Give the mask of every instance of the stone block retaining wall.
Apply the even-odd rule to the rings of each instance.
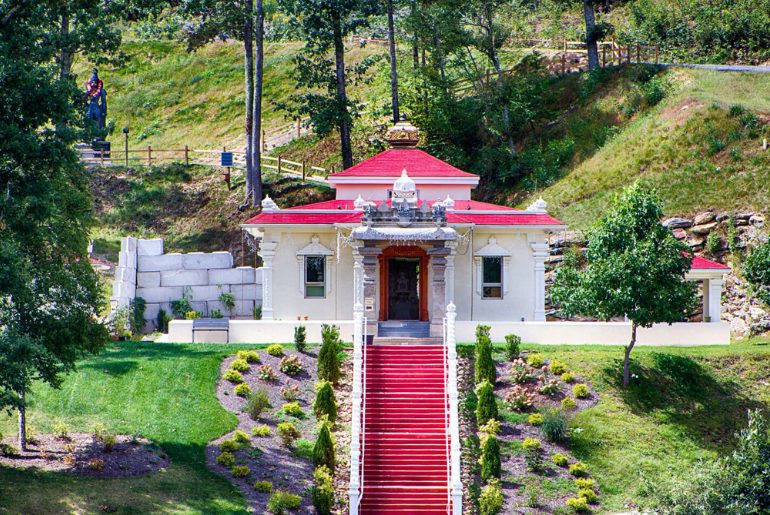
[[[251,319],[256,306],[261,305],[262,270],[251,267],[233,267],[233,256],[228,252],[196,253],[164,253],[163,239],[146,240],[127,237],[122,239],[112,298],[112,307],[127,306],[136,298],[142,298],[146,301],[145,319],[147,323],[145,330],[156,329],[158,313],[162,309],[171,314],[171,303],[185,296],[189,297],[192,308],[207,317],[217,308],[226,316]],[[235,299],[235,308],[231,314],[219,300],[219,296],[224,292],[232,293]]]

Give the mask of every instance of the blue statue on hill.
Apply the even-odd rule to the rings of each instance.
[[[98,72],[95,67],[91,76],[86,85],[86,90],[84,94],[84,99],[87,105],[87,118],[95,122],[97,127],[101,131],[106,128],[107,105],[106,94],[103,85],[103,81],[98,76]]]

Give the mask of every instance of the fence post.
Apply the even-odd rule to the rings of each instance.
[[[304,159],[302,161],[302,178],[303,182],[305,181],[306,177],[306,163]]]
[[[606,45],[603,45],[602,48],[602,68],[605,68],[606,66]]]
[[[149,144],[147,149],[148,151],[148,166],[151,166],[152,158],[151,150],[151,146]]]
[[[296,121],[297,137],[299,138],[301,135],[301,122],[300,118],[297,118]]]
[[[279,154],[277,158],[277,171],[279,175],[282,173],[282,156]]]
[[[185,150],[184,148],[185,154],[185,165],[188,166],[189,166],[189,149],[188,145],[185,145]]]

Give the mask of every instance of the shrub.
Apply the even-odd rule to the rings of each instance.
[[[240,372],[230,369],[225,371],[223,378],[226,380],[233,383],[243,383],[243,378]]]
[[[534,395],[525,388],[518,385],[516,385],[506,394],[505,401],[512,410],[522,412],[531,409],[534,403]]]
[[[64,421],[59,421],[54,425],[53,429],[53,433],[56,438],[62,440],[70,440],[69,433],[69,427]],[[0,435],[0,440],[2,440],[2,435]]]
[[[317,418],[327,417],[329,422],[333,424],[336,420],[337,414],[337,405],[334,391],[331,383],[327,381],[321,381],[318,385],[316,394],[316,398],[313,405],[314,412]]]
[[[495,435],[488,435],[483,440],[481,446],[481,457],[480,461],[481,467],[481,476],[484,481],[488,481],[492,478],[500,478],[501,473],[500,452],[499,443]]]
[[[251,393],[251,389],[249,385],[245,383],[240,383],[235,386],[234,391],[235,395],[241,397],[248,397]]]
[[[589,398],[591,396],[590,391],[587,385],[582,383],[574,386],[573,387],[572,391],[576,398],[583,399]]]
[[[219,448],[222,452],[234,452],[240,448],[239,444],[234,440],[227,440],[220,443]]]
[[[496,369],[492,354],[492,345],[490,339],[484,335],[477,338],[476,347],[476,356],[474,372],[475,372],[475,380],[476,384],[486,381],[494,385],[496,381]]]
[[[722,246],[722,241],[720,237],[716,231],[711,231],[707,237],[705,246],[706,250],[712,257],[716,255],[721,250]]]
[[[236,306],[235,301],[235,296],[230,292],[226,292],[222,291],[218,298],[219,302],[226,308],[228,312],[232,313]]]
[[[185,317],[186,313],[193,311],[190,302],[190,298],[186,291],[185,294],[181,299],[171,302],[171,309],[173,313],[177,318],[181,318]]]
[[[479,497],[479,511],[480,515],[498,515],[502,510],[504,499],[502,490],[498,481],[491,481],[482,491]]]
[[[259,355],[257,351],[251,350],[239,350],[237,354],[238,359],[242,360],[250,364],[259,363],[260,361]]]
[[[486,424],[491,419],[496,419],[499,417],[494,391],[492,385],[487,381],[483,381],[477,388],[476,392],[478,399],[476,414],[477,422],[479,426]]]
[[[259,426],[254,426],[252,429],[252,435],[256,437],[265,437],[270,436],[271,432],[269,427],[264,424]]]
[[[574,497],[566,500],[566,506],[568,507],[576,513],[584,513],[589,511],[588,501],[583,497]]]
[[[217,463],[225,467],[229,467],[233,465],[235,461],[235,455],[231,452],[222,452],[216,459]]]
[[[570,397],[565,397],[561,402],[561,406],[563,410],[568,411],[574,410],[576,408],[576,404],[575,400]]]
[[[528,355],[527,362],[532,368],[540,368],[545,365],[545,361],[541,354],[536,352],[533,352]]]
[[[194,320],[202,317],[201,313],[197,311],[191,310],[192,311],[187,311],[183,317],[187,320]]]
[[[595,481],[590,478],[577,478],[574,482],[578,489],[593,489],[595,485]]]
[[[253,319],[256,320],[261,320],[262,318],[262,304],[255,306],[253,314]]]
[[[544,383],[539,387],[538,391],[545,395],[552,396],[559,392],[559,380],[553,379]]]
[[[582,462],[577,462],[569,466],[569,470],[570,474],[576,477],[581,478],[588,476],[588,467]]]
[[[273,382],[277,381],[277,375],[273,368],[268,364],[258,367],[257,372],[259,379],[268,382]]]
[[[112,452],[117,442],[117,439],[115,435],[107,433],[101,436],[101,441],[104,447],[104,452]]]
[[[250,470],[248,466],[242,465],[235,465],[230,468],[230,472],[233,477],[239,478],[246,477],[250,474]]]
[[[501,428],[501,423],[494,419],[490,419],[486,424],[482,425],[479,429],[483,432],[489,435],[496,435],[500,432]]]
[[[102,471],[104,468],[105,464],[104,460],[97,458],[93,458],[89,460],[88,461],[88,468],[94,471]]]
[[[769,241],[753,248],[750,254],[747,255],[743,264],[743,271],[744,275],[750,284],[755,295],[766,304],[770,306],[770,241]]]
[[[268,392],[263,388],[259,388],[250,395],[247,403],[245,409],[246,412],[252,420],[258,420],[264,411],[272,407],[269,400]]]
[[[575,380],[575,378],[574,374],[569,372],[564,372],[566,373],[561,374],[561,380],[566,383],[569,384],[573,383]]]
[[[475,334],[476,342],[482,339],[490,339],[491,335],[491,326],[487,325],[478,324],[475,330]]]
[[[563,454],[559,453],[557,453],[553,455],[552,460],[554,464],[560,467],[565,467],[569,464],[569,460],[567,456]]]
[[[306,329],[304,325],[299,325],[294,328],[294,343],[298,352],[304,353],[306,349]]]
[[[505,336],[506,345],[505,349],[506,357],[508,361],[512,361],[518,357],[520,352],[521,339],[518,335],[510,334]]]
[[[215,308],[211,310],[210,314],[210,318],[215,318],[220,319],[225,317],[221,311],[221,310]]]
[[[535,413],[528,416],[528,423],[535,426],[538,426],[542,424],[544,420],[544,416],[540,413]]]
[[[322,324],[321,331],[322,343],[327,342],[333,343],[335,346],[339,347],[341,343],[340,336],[339,327],[335,325],[326,324]]]
[[[534,379],[533,369],[521,359],[516,359],[511,366],[510,373],[512,382],[518,384],[526,384],[530,382]]]
[[[301,506],[301,498],[297,495],[280,490],[273,493],[270,497],[267,504],[267,509],[275,515],[284,515],[287,511],[294,510],[298,510]]]
[[[550,408],[543,411],[543,421],[540,427],[541,432],[546,440],[553,442],[561,442],[565,440],[567,436],[568,426],[568,420],[566,415],[562,410]]]
[[[319,466],[314,472],[314,485],[311,493],[313,505],[319,515],[331,515],[334,504],[334,492],[332,475],[329,469],[324,466]]]
[[[317,370],[319,380],[324,380],[336,385],[339,380],[340,374],[340,367],[338,353],[338,341],[333,337],[334,331],[330,332],[325,337],[321,348],[318,355]]]
[[[101,441],[104,435],[107,434],[106,426],[99,422],[92,424],[91,430],[94,440]],[[28,427],[28,433],[27,437],[29,440],[30,436],[33,431]]]
[[[284,373],[290,376],[295,376],[299,374],[303,369],[301,361],[297,355],[293,355],[282,358],[279,365],[279,369]]]
[[[527,438],[522,442],[522,447],[524,451],[524,457],[529,470],[537,472],[543,469],[544,463],[542,447],[541,443],[539,440],[532,438]]]
[[[257,492],[264,493],[271,493],[273,489],[273,485],[270,481],[262,480],[254,483],[253,487]]]
[[[551,372],[556,375],[560,375],[567,372],[567,368],[565,364],[557,360],[552,360],[550,363],[549,368]]]
[[[334,471],[336,462],[335,457],[335,448],[328,423],[322,423],[319,432],[313,451],[313,463],[315,467],[326,466],[330,471]]]
[[[145,320],[146,302],[144,298],[140,297],[136,297],[130,304],[131,314],[131,329],[134,334],[139,334],[143,332],[146,324]]]
[[[282,440],[283,445],[288,448],[291,448],[295,440],[300,437],[300,432],[292,422],[284,422],[278,424],[277,431]]]
[[[298,399],[300,395],[300,389],[296,384],[292,383],[287,385],[280,388],[280,394],[283,399],[287,401],[294,401]]]
[[[245,432],[241,430],[236,430],[233,435],[233,439],[236,443],[241,444],[250,444],[250,440],[249,435]]]
[[[580,489],[577,496],[585,498],[588,503],[594,503],[598,500],[598,496],[596,492],[592,489]]]
[[[292,402],[286,403],[282,406],[282,411],[287,415],[295,417],[300,419],[305,417],[305,414],[298,402]]]
[[[522,443],[522,447],[525,451],[534,449],[541,450],[542,445],[539,439],[533,438],[526,438]]]
[[[268,346],[266,350],[268,354],[275,357],[279,357],[283,355],[283,349],[282,345],[278,344],[273,344]]]

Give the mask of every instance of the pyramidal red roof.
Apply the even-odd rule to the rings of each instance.
[[[386,150],[347,169],[329,176],[332,180],[337,177],[381,177],[396,178],[401,176],[402,170],[406,169],[410,177],[416,178],[423,177],[434,177],[478,178],[478,175],[463,171],[421,150],[413,148],[395,148]]]
[[[694,256],[691,265],[691,269],[696,270],[723,269],[731,269],[728,265],[716,262],[700,256]]]

